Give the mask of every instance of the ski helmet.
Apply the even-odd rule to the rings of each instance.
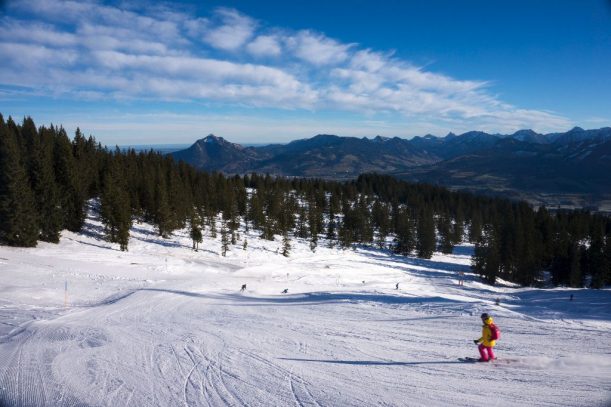
[[[484,319],[484,320],[489,318],[489,315],[487,313],[483,313],[482,315],[481,313],[481,318]]]

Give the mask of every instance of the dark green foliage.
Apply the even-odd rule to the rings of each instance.
[[[55,138],[54,155],[54,162],[55,176],[58,187],[63,215],[63,227],[74,232],[79,232],[84,224],[85,216],[85,209],[84,209],[86,197],[82,195],[80,188],[75,159],[72,152],[72,145],[64,129],[60,127]]]
[[[395,244],[394,251],[399,254],[406,255],[411,255],[416,245],[416,240],[414,222],[408,210],[406,209],[398,209],[395,214]]]
[[[282,249],[282,255],[286,257],[289,257],[291,248],[290,239],[288,235],[288,231],[283,234]]]
[[[223,223],[221,227],[221,254],[224,258],[225,257],[227,252],[229,249],[229,239],[228,235],[229,233],[225,224]]]
[[[129,238],[129,233],[132,223],[131,213],[132,214],[126,177],[123,171],[122,159],[121,155],[117,154],[111,158],[107,169],[104,174],[103,187],[100,199],[100,214],[105,227],[105,231],[108,242],[119,243],[121,251],[127,251]]]
[[[26,168],[22,159],[17,128],[10,118],[7,125],[0,115],[0,242],[5,245],[30,247],[36,246],[39,234],[38,216]]]
[[[472,261],[472,269],[478,274],[489,284],[494,284],[498,276],[501,267],[499,251],[499,238],[494,227],[487,227],[476,244],[474,254]]]
[[[452,232],[452,225],[450,219],[447,215],[441,214],[437,221],[437,229],[439,237],[438,250],[445,254],[451,254],[453,250],[454,242],[454,236]]]
[[[30,145],[30,155],[31,159],[30,168],[30,177],[34,194],[36,209],[39,215],[40,240],[58,244],[63,221],[63,217],[58,187],[55,180],[53,164],[54,133],[53,129],[48,129],[44,127],[40,129],[40,135],[34,137]]]
[[[201,227],[201,220],[196,214],[191,217],[190,224],[191,227],[190,236],[193,242],[193,249],[197,251],[200,243],[203,241],[203,235]]]
[[[428,259],[432,257],[436,245],[435,230],[435,223],[433,217],[433,212],[427,208],[423,208],[418,217],[417,224],[417,240],[416,249],[418,257]]]

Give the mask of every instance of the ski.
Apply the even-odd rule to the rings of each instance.
[[[481,361],[477,358],[469,357],[462,357],[457,359],[460,361],[470,363],[478,363]]]

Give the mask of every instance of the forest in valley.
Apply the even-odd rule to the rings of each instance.
[[[223,255],[230,249],[248,250],[248,242],[239,232],[243,229],[258,231],[262,239],[281,240],[282,255],[290,256],[291,240],[307,240],[313,253],[322,244],[347,249],[362,245],[392,251],[400,255],[430,258],[434,252],[451,253],[456,245],[467,241],[475,245],[472,268],[487,283],[494,284],[498,278],[526,286],[538,286],[549,279],[554,285],[600,288],[611,283],[611,218],[581,210],[551,212],[544,207],[534,208],[523,202],[451,191],[438,186],[408,183],[386,175],[364,174],[352,181],[340,182],[316,179],[272,177],[264,174],[228,175],[204,172],[154,151],[140,152],[104,147],[91,136],[85,137],[79,129],[70,137],[62,126],[37,126],[29,116],[20,123],[0,115],[0,245],[34,247],[40,241],[58,243],[63,229],[79,233],[85,222],[87,204],[96,199],[107,240],[118,244],[121,250],[128,250],[130,228],[134,222],[150,222],[161,236],[168,237],[177,229],[189,228],[195,249],[204,239],[221,237]]]

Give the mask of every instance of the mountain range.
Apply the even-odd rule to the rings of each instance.
[[[504,135],[473,131],[458,135],[451,133],[444,137],[428,135],[410,139],[377,137],[371,138],[342,137],[322,134],[311,138],[293,141],[287,144],[275,144],[257,147],[245,147],[211,135],[197,141],[187,149],[172,153],[174,158],[189,163],[202,170],[236,174],[255,172],[286,176],[349,179],[368,172],[391,174],[403,179],[442,185],[452,188],[502,195],[527,200],[534,204],[565,207],[587,207],[611,212],[611,127],[589,130],[576,127],[567,132],[543,134],[530,130],[521,130],[509,135]]]

